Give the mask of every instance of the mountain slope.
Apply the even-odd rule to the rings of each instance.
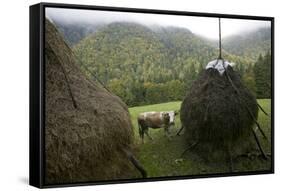
[[[193,65],[195,72],[199,70],[211,60],[215,59],[218,55],[218,50],[201,38],[184,28],[169,27],[152,29],[139,24],[119,22],[121,23],[113,23],[106,26],[99,30],[95,33],[86,37],[74,46],[74,51],[85,67],[95,74],[105,83],[114,78],[120,79],[123,76],[130,76],[128,80],[137,80],[143,82],[153,82],[160,83],[176,79],[184,81],[191,71],[190,67]],[[234,55],[224,52],[224,57],[239,64],[242,63],[247,66],[248,62]]]
[[[216,59],[218,55],[218,49],[214,47],[207,41],[184,28],[170,27],[158,27],[157,29],[134,23],[122,22],[116,22],[103,27],[79,41],[73,48],[74,52],[80,63],[82,70],[92,78],[97,78],[113,92],[122,98],[129,106],[140,105],[146,103],[158,103],[175,100],[180,100],[189,88],[192,82],[209,61]],[[242,75],[253,63],[250,59],[246,59],[223,51],[223,59],[236,63],[236,69]],[[176,92],[174,87],[179,87]]]
[[[232,36],[225,39],[223,39],[222,44],[223,44],[223,48],[230,53],[233,54],[244,57],[245,58],[249,58],[255,61],[258,59],[260,53],[261,54],[265,55],[268,50],[270,53],[271,43],[271,29],[269,28],[259,28],[257,30],[243,34],[239,35]]]
[[[191,64],[195,64],[196,70],[199,66],[199,63],[205,64],[211,59],[216,58],[217,53],[216,49],[208,45],[189,31],[185,29],[171,27],[167,28],[163,28],[156,31],[142,25],[131,23],[113,23],[80,41],[74,48],[76,54],[82,63],[99,75],[101,79],[105,82],[113,78],[120,78],[125,73],[129,75],[133,78],[138,77],[145,82],[150,81],[158,83],[180,78],[177,76],[180,75],[182,80],[188,71]]]
[[[115,23],[107,26],[93,35],[88,36],[75,46],[74,50],[77,56],[87,68],[98,75],[101,80],[106,83],[109,79],[118,78],[118,79],[127,74],[133,79],[136,77],[141,76],[141,80],[145,81],[149,79],[156,80],[157,76],[153,76],[148,72],[160,67],[166,63],[166,56],[163,52],[165,47],[155,35],[152,31],[147,28],[140,25],[129,23]],[[169,71],[162,71],[165,73]]]
[[[82,23],[84,22],[79,23],[75,22],[75,23],[70,22],[66,22],[54,19],[53,17],[52,20],[53,23],[62,34],[64,37],[66,41],[70,46],[74,46],[76,44],[81,40],[90,34],[92,34],[96,32],[99,29],[105,26],[101,23]]]

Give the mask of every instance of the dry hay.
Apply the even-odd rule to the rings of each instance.
[[[124,148],[131,153],[133,140],[133,129],[127,107],[118,97],[106,91],[106,90],[87,78],[78,67],[72,51],[67,45],[53,24],[46,19],[45,32],[46,36],[45,49],[46,60],[45,71],[46,86],[45,91],[46,100],[45,101],[46,112],[45,119],[45,152],[46,160],[45,173],[46,177],[45,182],[49,184],[80,182],[104,180],[108,180],[140,177],[139,172],[132,166],[123,150]]]
[[[250,150],[254,147],[257,148],[256,145],[252,130],[255,124],[255,120],[258,116],[258,105],[255,97],[243,84],[238,73],[233,70],[229,65],[221,76],[217,69],[212,68],[202,71],[199,75],[198,79],[194,81],[192,86],[189,92],[185,98],[181,106],[180,118],[185,130],[184,136],[186,141],[187,147],[194,147],[192,150],[207,160],[223,160],[230,155],[237,155]]]

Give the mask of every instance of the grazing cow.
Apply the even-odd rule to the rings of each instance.
[[[169,129],[170,127],[175,125],[175,117],[178,113],[174,111],[160,112],[156,112],[152,111],[154,112],[146,112],[139,114],[138,119],[139,133],[143,143],[144,135],[145,133],[152,141],[152,137],[148,134],[148,128],[154,128],[152,129],[160,128],[164,128],[165,134],[169,133]]]

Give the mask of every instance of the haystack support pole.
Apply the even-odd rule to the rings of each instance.
[[[222,58],[221,49],[222,51],[221,42],[221,18],[219,18],[219,55],[218,59],[222,59]]]

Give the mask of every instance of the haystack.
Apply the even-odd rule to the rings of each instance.
[[[198,79],[194,81],[192,86],[182,103],[180,115],[181,121],[185,129],[184,137],[187,142],[187,147],[194,147],[192,150],[203,157],[208,160],[223,160],[228,154],[237,155],[246,152],[254,147],[257,148],[255,144],[255,137],[253,134],[253,129],[256,124],[255,120],[258,116],[258,105],[255,97],[243,84],[238,73],[233,70],[231,64],[222,60],[215,60],[207,65],[206,70],[203,70],[199,75]]]
[[[82,182],[105,180],[124,179],[141,177],[140,174],[129,161],[130,156],[135,160],[132,154],[133,134],[133,129],[127,107],[118,97],[110,93],[95,82],[88,79],[82,72],[76,62],[74,55],[52,23],[46,20],[45,30],[46,34],[45,51],[46,58],[45,73],[46,84],[45,93],[46,98],[45,103],[46,108],[45,129],[46,179],[45,180],[47,184]]]

